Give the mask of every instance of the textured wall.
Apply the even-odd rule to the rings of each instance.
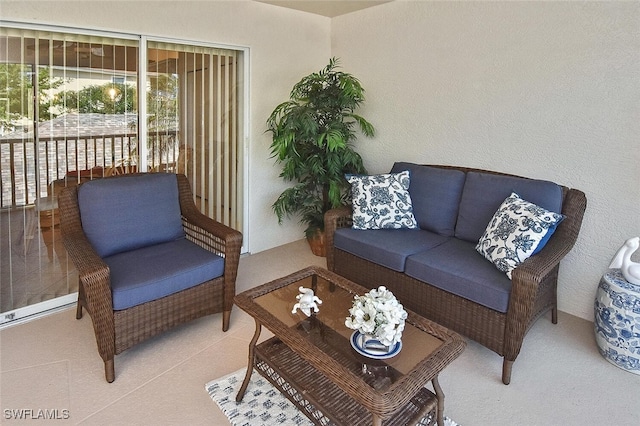
[[[562,264],[559,289],[559,309],[584,318],[593,319],[593,300],[600,277],[624,239],[640,233],[640,2],[414,2],[397,1],[332,19],[332,54],[341,57],[344,68],[359,77],[367,91],[366,107],[360,112],[378,128],[376,140],[359,140],[359,148],[371,173],[387,171],[395,160],[465,165],[547,179],[585,191],[589,202],[579,241]]]
[[[330,56],[330,19],[323,17],[251,1],[117,1],[64,2],[60,1],[1,1],[0,18],[4,20],[113,31],[250,47],[250,135],[246,142],[248,150],[249,190],[249,232],[245,234],[245,245],[252,253],[303,238],[302,228],[293,220],[279,226],[270,206],[285,186],[278,177],[279,169],[269,157],[270,136],[265,133],[267,118],[275,106],[287,99],[292,86],[303,76],[322,68]]]

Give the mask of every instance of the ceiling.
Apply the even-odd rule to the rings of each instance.
[[[257,1],[274,5],[298,10],[316,14],[328,17],[333,17],[375,6],[392,1],[394,0],[255,0]]]

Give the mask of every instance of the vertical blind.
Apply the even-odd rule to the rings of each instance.
[[[2,188],[0,196],[0,324],[12,321],[72,302],[78,285],[77,273],[68,258],[60,235],[57,199],[58,192],[72,182],[79,183],[82,178],[80,172],[96,170],[95,175],[89,174],[87,178],[102,177],[105,169],[128,151],[136,151],[137,135],[126,123],[137,116],[134,97],[138,49],[138,39],[132,39],[67,33],[1,25],[0,30],[0,180]],[[111,98],[94,92],[108,88],[113,89]],[[123,90],[127,83],[132,90]]]
[[[243,50],[224,49],[181,42],[154,41],[140,36],[100,33],[78,34],[31,27],[21,28],[3,24],[0,28],[0,205],[0,273],[1,289],[0,324],[71,301],[70,297],[77,289],[77,276],[61,243],[55,205],[57,190],[80,181],[136,171],[185,173],[190,180],[198,207],[206,215],[239,230],[243,229],[243,195],[241,142],[243,138],[243,86],[239,77],[243,71]]]
[[[240,126],[238,73],[239,51],[149,40],[148,45],[148,85],[161,84],[161,76],[172,74],[176,84],[179,109],[178,115],[180,134],[184,136],[180,142],[178,158],[178,171],[185,173],[192,184],[198,206],[208,216],[237,229],[242,229],[242,188],[240,184],[241,157],[239,153],[240,140],[238,131]]]
[[[3,185],[1,197],[2,207],[34,204],[37,197],[51,196],[52,183],[66,177],[69,172],[77,172],[97,167],[108,168],[137,151],[137,141],[134,124],[137,117],[135,94],[137,67],[137,40],[6,27],[0,27],[0,72],[3,76],[0,91],[0,99],[5,100],[0,107],[0,118],[3,129],[0,137],[3,161],[0,167],[3,182],[11,182],[11,185]],[[99,93],[100,90],[110,90],[111,96]]]

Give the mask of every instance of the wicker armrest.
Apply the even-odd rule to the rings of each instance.
[[[576,242],[586,208],[586,195],[581,191],[573,189],[565,189],[565,194],[562,213],[565,215],[565,219],[561,222],[556,231],[542,250],[536,255],[529,258],[519,266],[512,272],[516,276],[525,275],[537,282],[541,282],[543,278],[553,271],[560,262],[572,248]]]
[[[327,267],[329,270],[333,271],[334,267],[334,234],[336,229],[344,227],[352,227],[352,206],[344,206],[338,208],[332,209],[326,212],[324,216],[324,228],[326,249]]]
[[[535,306],[539,292],[545,291],[539,287],[549,282],[556,283],[555,274],[560,263],[576,242],[586,208],[586,196],[582,191],[565,188],[565,195],[562,212],[566,217],[561,223],[545,247],[537,254],[527,259],[512,272],[512,288],[509,308],[507,314],[505,336],[505,353],[512,352],[509,356],[515,357],[519,351],[522,338],[538,313]],[[554,323],[558,320],[554,318]]]
[[[61,216],[60,223],[64,245],[78,272],[79,280],[79,292],[86,297],[78,299],[87,301],[82,305],[90,313],[96,336],[99,353],[105,361],[112,356],[115,350],[115,336],[112,299],[110,285],[110,272],[109,268],[96,252],[86,237],[82,227],[77,200],[77,186],[62,189],[58,199]],[[76,317],[81,318],[81,308],[79,306]]]
[[[64,188],[59,195],[59,207],[62,213],[60,226],[64,245],[78,272],[79,278],[84,285],[86,291],[96,297],[107,297],[110,305],[111,299],[109,280],[109,268],[96,252],[84,233],[81,222],[77,201],[77,186]]]
[[[215,252],[224,257],[235,255],[239,257],[242,241],[242,233],[230,227],[212,219],[201,213],[197,208],[193,200],[190,185],[185,175],[178,175],[178,180],[179,192],[181,212],[188,237],[202,246],[207,249]]]
[[[86,277],[96,275],[104,275],[108,277],[109,269],[107,265],[97,253],[84,235],[72,234],[68,234],[63,237],[64,245],[67,252],[72,259],[75,266],[78,272],[79,277],[82,281]],[[108,279],[106,283],[108,285]]]
[[[89,242],[84,236],[72,235],[63,238],[64,244],[68,254],[72,260],[78,272],[79,280],[82,287],[79,291],[84,291],[87,303],[85,307],[94,318],[106,320],[109,315],[105,314],[113,310],[110,283],[110,271],[108,266],[97,254]],[[113,328],[105,325],[107,329]],[[100,315],[101,311],[105,315]]]
[[[224,303],[225,319],[222,324],[228,324],[228,320],[236,293],[235,286],[243,237],[242,233],[204,215],[198,210],[194,202],[189,182],[185,175],[177,174],[181,212],[183,219],[183,224],[188,239],[205,248],[225,258],[224,275]],[[227,330],[223,325],[223,330]]]
[[[200,233],[205,233],[216,242],[213,245],[207,244],[207,241],[198,241],[202,245],[210,247],[204,247],[210,249],[225,257],[228,252],[233,252],[236,248],[239,252],[242,242],[242,234],[238,231],[232,228],[214,220],[197,211],[182,211],[183,223],[186,227],[193,229],[199,229]]]

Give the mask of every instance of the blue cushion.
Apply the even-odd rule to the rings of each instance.
[[[224,271],[224,259],[217,255],[206,250],[184,238],[177,240],[113,255],[104,259],[110,269],[111,284],[114,310],[121,310],[170,295],[223,275]]]
[[[503,273],[496,268],[475,250],[475,244],[457,239],[451,239],[435,248],[407,257],[405,273],[409,276],[428,283],[434,286],[503,313],[507,311],[512,284],[510,279]]]
[[[175,174],[161,173],[92,180],[80,186],[78,190],[78,200],[84,232],[97,253],[102,257],[155,244],[171,241],[184,237],[178,195],[177,178]]]
[[[375,263],[400,272],[404,271],[406,258],[410,255],[434,247],[447,241],[448,237],[441,236],[431,232],[417,229],[377,230],[358,230],[350,228],[339,228],[334,235],[334,247]]]
[[[455,233],[456,238],[471,242],[477,243],[495,213],[504,200],[513,192],[517,193],[524,199],[552,212],[561,213],[562,209],[562,188],[553,182],[508,176],[495,175],[487,173],[468,172],[462,194]]]
[[[410,170],[411,176],[409,191],[413,205],[413,213],[421,229],[431,231],[444,236],[453,236],[458,213],[458,209],[465,179],[465,173],[459,170],[445,169],[402,162],[396,162],[392,168],[391,173],[397,173],[403,170]]]

